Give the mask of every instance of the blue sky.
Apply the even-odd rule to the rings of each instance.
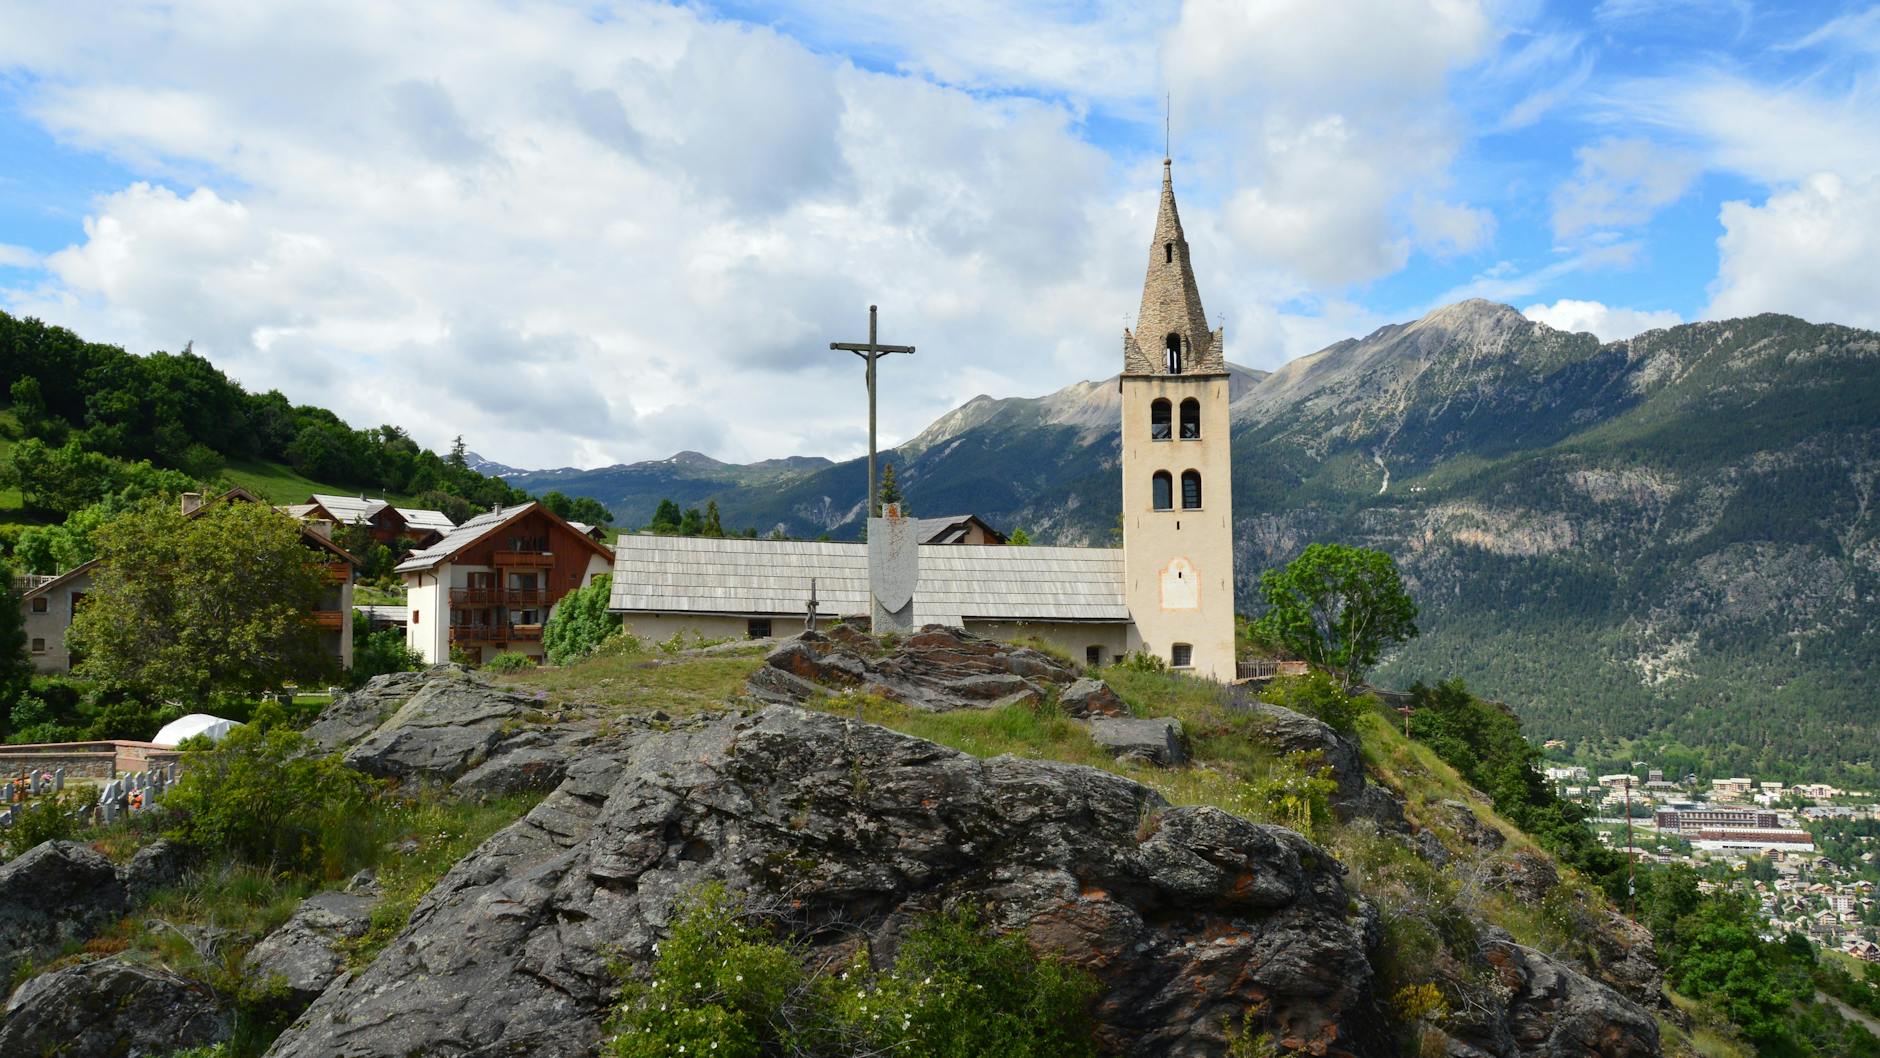
[[[854,0],[797,4],[465,1],[448,5],[129,0],[109,5],[0,0],[0,306],[140,351],[194,345],[249,386],[332,407],[356,423],[398,422],[435,447],[456,436],[505,463],[590,465],[698,449],[729,459],[858,452],[864,441],[858,379],[826,342],[855,337],[878,301],[887,338],[920,345],[883,390],[885,434],[903,439],[975,394],[1036,394],[1115,371],[1142,277],[1168,100],[1179,194],[1205,300],[1237,362],[1265,367],[1468,296],[1500,299],[1551,325],[1621,339],[1653,326],[1768,311],[1880,328],[1880,6],[1743,0],[1339,0],[893,4]]]

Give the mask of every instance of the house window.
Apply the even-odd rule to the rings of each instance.
[[[1151,439],[1157,441],[1164,441],[1171,439],[1171,406],[1169,401],[1165,399],[1155,399],[1151,405]]]
[[[1182,339],[1179,333],[1171,332],[1165,338],[1165,363],[1167,374],[1182,374]]]
[[[1183,472],[1181,480],[1182,488],[1182,507],[1186,510],[1196,510],[1202,507],[1201,479],[1198,471],[1192,469]]]
[[[46,651],[46,642],[44,638],[34,637],[31,643],[31,652],[35,654],[44,654]]]
[[[770,638],[772,634],[772,621],[768,618],[752,618],[747,620],[747,637],[753,639],[763,639]]]
[[[46,596],[37,596],[32,601],[32,612],[37,613],[47,613],[49,609],[49,602]]]
[[[1152,477],[1153,508],[1158,511],[1171,510],[1173,506],[1172,495],[1172,478],[1168,471],[1158,471]]]
[[[1201,435],[1200,412],[1199,401],[1193,398],[1189,398],[1182,401],[1180,411],[1180,437],[1184,440],[1199,439]]]
[[[421,611],[414,609],[411,613],[411,623],[414,625],[421,623]]]
[[[1184,669],[1192,667],[1192,644],[1176,643],[1171,646],[1171,668]]]
[[[1095,667],[1101,666],[1103,651],[1101,645],[1091,645],[1086,647],[1086,663],[1088,666]]]

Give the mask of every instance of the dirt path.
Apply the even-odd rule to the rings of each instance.
[[[1816,994],[1818,1000],[1830,1004],[1845,1017],[1862,1025],[1877,1037],[1880,1037],[1880,1020],[1855,1009],[1839,999],[1818,990]]]

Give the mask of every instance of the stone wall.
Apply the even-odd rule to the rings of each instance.
[[[63,767],[69,777],[108,779],[127,772],[140,772],[181,759],[176,749],[146,743],[120,740],[108,741],[12,745],[0,749],[0,776],[11,776],[28,769],[47,770]]]

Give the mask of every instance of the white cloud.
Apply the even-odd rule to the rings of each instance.
[[[1533,304],[1521,310],[1524,316],[1559,330],[1571,332],[1590,332],[1604,342],[1633,337],[1648,330],[1670,327],[1684,322],[1677,312],[1666,310],[1642,310],[1608,306],[1597,301],[1561,299],[1552,304]]]
[[[1880,178],[1853,182],[1825,172],[1795,188],[1772,195],[1760,206],[1741,201],[1725,203],[1720,214],[1725,233],[1718,240],[1721,262],[1706,315],[1713,319],[1780,311],[1816,321],[1880,328],[1880,275],[1873,263],[1880,258]]]
[[[0,242],[0,267],[17,268],[31,268],[39,266],[40,257],[37,253],[25,247]]]
[[[1557,188],[1553,197],[1553,229],[1558,238],[1569,238],[1593,229],[1630,228],[1648,221],[1657,211],[1682,196],[1698,172],[1697,161],[1683,152],[1666,149],[1643,138],[1609,139],[1577,149],[1578,166],[1574,176]]]

